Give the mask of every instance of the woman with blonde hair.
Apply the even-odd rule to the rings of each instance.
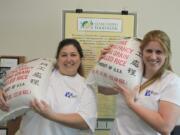
[[[132,90],[130,90],[123,86],[119,85],[113,89],[103,88],[105,87],[100,86],[100,93],[108,95],[111,94],[118,94],[117,99],[117,111],[115,120],[110,134],[113,135],[169,135],[175,126],[180,113],[180,80],[178,76],[174,73],[172,71],[170,63],[171,53],[170,40],[167,34],[160,30],[152,30],[145,35],[143,39],[140,47],[142,52],[142,56],[144,65],[144,70],[142,82],[140,88]],[[110,50],[110,46],[109,48],[104,48],[101,53],[101,59]]]

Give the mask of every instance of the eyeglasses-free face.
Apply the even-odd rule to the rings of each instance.
[[[58,57],[57,62],[59,69],[60,73],[65,74],[63,75],[74,76],[76,74],[81,63],[81,60],[80,55],[76,48],[71,44],[64,46],[61,50]]]
[[[165,63],[166,57],[164,49],[162,47],[159,42],[155,41],[150,41],[145,47],[143,50],[143,59],[145,67],[145,76],[147,75],[151,75],[151,76],[155,74],[163,65]]]

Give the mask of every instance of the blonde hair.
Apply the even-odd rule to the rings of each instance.
[[[148,86],[154,82],[162,76],[162,75],[165,71],[167,69],[172,71],[171,65],[170,64],[171,52],[170,43],[170,39],[168,35],[164,32],[160,30],[153,30],[149,32],[144,36],[144,37],[141,44],[140,48],[143,53],[143,51],[144,49],[150,41],[155,41],[159,42],[161,46],[164,50],[166,57],[165,62],[159,70],[148,80],[141,85],[140,91],[141,91]]]

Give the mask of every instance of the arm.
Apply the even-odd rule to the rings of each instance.
[[[88,126],[84,120],[79,114],[75,113],[66,114],[58,113],[53,113],[49,118],[53,121],[60,122],[60,123],[73,128],[84,129],[89,129],[89,128]]]
[[[14,120],[8,121],[7,126],[8,130],[8,134],[10,135],[14,135],[19,128],[20,127],[21,117],[19,117]],[[9,111],[9,106],[6,101],[6,94],[1,88],[0,90],[0,109],[4,111]]]
[[[53,112],[50,106],[45,102],[44,101],[40,101],[40,102],[35,99],[36,100],[33,100],[31,105],[34,110],[41,115],[46,118],[53,121],[63,124],[63,125],[68,126],[72,128],[85,129],[89,129],[88,125],[86,123],[82,117],[77,113],[72,113],[66,114]]]
[[[0,126],[0,128],[7,128],[8,130],[8,135],[15,135],[19,128],[20,127],[21,117],[19,117],[13,120],[8,121],[6,126]]]
[[[176,121],[179,116],[180,112],[180,108],[176,105],[172,103],[165,101],[160,101],[159,106],[159,107],[158,111],[154,111],[144,107],[140,105],[135,102],[135,96],[139,89],[132,90],[128,90],[128,89],[122,86],[118,86],[120,87],[120,89],[116,88],[116,90],[120,92],[125,98],[125,100],[130,109],[131,109],[140,117],[146,122],[154,129],[159,132],[163,135],[169,135],[170,133],[173,129],[175,125]]]
[[[177,105],[174,104],[169,102],[164,101],[160,101],[159,109],[158,112],[154,111],[151,110],[143,107],[139,105],[134,102],[130,103],[129,106],[131,109],[145,121],[154,129],[161,133],[163,135],[169,135],[170,133],[173,129],[175,125],[177,119],[179,115],[180,111]]]
[[[6,101],[6,94],[1,88],[0,90],[0,109],[4,111],[9,111],[9,106]]]
[[[15,135],[15,134],[19,128],[20,127],[21,117],[19,117],[14,120],[9,121],[7,124],[8,131],[8,135]]]
[[[110,52],[111,49],[113,45],[109,45],[109,46],[104,48],[101,50],[100,55],[98,59],[99,60],[105,57],[105,55],[109,52]]]

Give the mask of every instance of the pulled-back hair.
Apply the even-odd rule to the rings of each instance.
[[[57,47],[56,57],[56,61],[58,59],[60,51],[61,51],[63,47],[70,45],[73,45],[77,50],[80,56],[80,58],[83,58],[83,51],[81,47],[79,42],[75,39],[69,38],[62,40],[59,44],[58,49]],[[78,69],[78,73],[83,76],[84,74],[82,65],[81,63]]]
[[[160,30],[153,30],[149,32],[144,36],[144,37],[141,44],[140,48],[143,53],[144,48],[147,46],[150,41],[155,41],[159,42],[159,43],[163,49],[165,53],[166,57],[165,62],[159,70],[148,80],[143,84],[142,83],[141,90],[142,90],[146,87],[153,83],[154,82],[162,76],[162,75],[165,71],[167,69],[172,71],[172,69],[170,63],[171,54],[170,39],[168,35],[164,32]],[[144,67],[146,68],[145,65]]]

